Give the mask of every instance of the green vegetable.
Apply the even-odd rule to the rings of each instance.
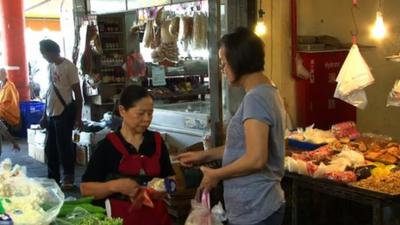
[[[75,200],[69,201],[65,201],[64,204],[75,205],[83,204],[84,203],[88,203],[88,204],[92,202],[94,199],[94,197],[93,196],[89,196],[87,197],[83,197]]]
[[[106,217],[102,220],[99,219],[95,216],[93,215],[89,215],[82,218],[82,220],[76,225],[121,225],[123,224],[123,220],[120,218],[110,218]]]
[[[86,203],[82,203],[84,204],[77,204],[79,205],[71,204],[65,204],[62,206],[58,215],[58,217],[63,217],[73,212],[76,207],[79,207],[85,210],[89,213],[94,213],[103,214],[107,211],[103,208],[98,206],[96,206]]]

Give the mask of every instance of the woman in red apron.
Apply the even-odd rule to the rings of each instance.
[[[154,198],[150,197],[153,203],[153,208],[146,205],[137,205],[138,199],[142,197],[143,191],[143,186],[154,177],[159,177],[163,178],[175,175],[174,174],[166,147],[159,133],[147,130],[151,122],[153,109],[153,101],[147,90],[139,86],[132,85],[127,87],[121,94],[119,104],[119,111],[123,119],[122,127],[118,131],[108,134],[106,138],[100,141],[96,150],[91,158],[86,171],[82,178],[81,189],[82,196],[93,196],[98,200],[110,199],[111,213],[113,217],[119,217],[123,219],[125,225],[170,225],[172,224],[162,199]]]

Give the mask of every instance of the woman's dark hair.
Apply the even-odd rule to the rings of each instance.
[[[39,42],[41,52],[42,51],[44,51],[49,53],[60,54],[60,48],[58,44],[52,40],[48,39],[45,39]]]
[[[264,70],[264,59],[265,55],[264,50],[264,44],[262,40],[255,34],[247,28],[241,27],[237,27],[234,32],[224,35],[219,42],[219,46],[225,48],[225,55],[226,59],[232,70],[235,76],[235,81],[240,79],[244,74],[252,73]]]
[[[127,110],[132,107],[134,107],[137,102],[142,99],[146,97],[151,97],[150,93],[148,92],[146,88],[136,85],[130,85],[125,88],[120,95],[119,101],[119,105],[123,106],[125,109],[126,110]]]

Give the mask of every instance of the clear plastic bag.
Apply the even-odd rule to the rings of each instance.
[[[185,225],[222,225],[222,223],[216,219],[210,210],[209,195],[209,193],[202,193],[202,198],[201,202],[200,202],[196,200],[195,199],[191,200],[191,204],[192,210],[185,222]]]
[[[14,225],[48,225],[55,219],[64,201],[64,194],[54,180],[43,178],[12,177],[11,177],[2,182],[0,186],[0,198],[3,199],[2,203],[6,213],[12,218]]]
[[[400,80],[397,80],[394,85],[394,86],[389,94],[387,99],[387,103],[386,106],[393,106],[400,107]]]

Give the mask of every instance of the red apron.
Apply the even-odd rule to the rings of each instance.
[[[169,215],[165,206],[164,205],[162,200],[152,200],[154,204],[154,209],[143,205],[141,208],[136,209],[131,207],[132,206],[131,202],[117,199],[110,199],[111,207],[111,213],[113,218],[119,217],[123,219],[123,225],[172,225]],[[118,169],[121,174],[127,176],[136,176],[141,175],[141,172],[145,172],[146,175],[156,177],[160,175],[160,166],[159,162],[161,154],[161,137],[159,133],[155,132],[154,135],[156,146],[155,153],[150,157],[138,154],[130,155],[121,140],[114,132],[107,135],[107,138],[122,155],[122,158]]]

